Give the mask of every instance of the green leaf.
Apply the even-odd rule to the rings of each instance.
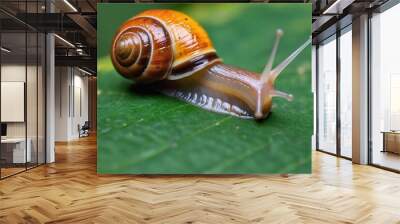
[[[272,113],[266,120],[259,122],[209,112],[175,99],[155,93],[147,93],[139,94],[131,89],[132,82],[120,76],[114,69],[108,55],[112,38],[116,30],[123,21],[148,8],[167,8],[179,10],[191,16],[205,28],[213,42],[219,56],[224,59],[224,63],[230,64],[258,72],[262,71],[272,47],[275,29],[280,28],[285,31],[276,60],[277,64],[310,37],[311,4],[127,4],[99,4],[98,29],[98,134],[98,173],[146,174],[150,173],[165,174],[230,173],[309,173],[311,169],[311,140],[313,120],[313,102],[311,90],[311,47],[307,48],[280,76],[277,81],[277,89],[293,94],[295,98],[291,103],[274,97]]]

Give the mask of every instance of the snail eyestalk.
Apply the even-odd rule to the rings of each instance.
[[[293,100],[293,96],[294,95],[290,94],[277,90],[273,90],[272,96],[275,97],[280,97],[285,99],[289,101],[292,101]]]
[[[265,108],[265,104],[270,105],[271,97],[280,97],[285,99],[289,101],[293,101],[293,95],[280,91],[275,89],[274,84],[276,79],[281,72],[311,43],[311,37],[303,44],[290,55],[282,62],[272,70],[271,70],[274,59],[276,55],[277,48],[281,37],[283,35],[283,31],[278,29],[276,32],[276,40],[269,60],[260,78],[259,83],[259,88],[260,88],[257,92],[257,98],[256,109],[254,115],[255,119],[262,119],[269,115],[262,110]]]
[[[276,32],[276,37],[274,45],[270,56],[268,62],[265,67],[261,77],[262,81],[265,82],[268,78],[270,74],[270,72],[272,68],[274,60],[276,55],[277,49],[279,45],[280,40],[283,35],[283,30],[279,29],[277,29]]]
[[[309,37],[309,39],[302,45],[297,49],[289,56],[282,62],[270,72],[270,76],[269,78],[274,82],[275,80],[282,71],[298,56],[311,42],[311,37]]]

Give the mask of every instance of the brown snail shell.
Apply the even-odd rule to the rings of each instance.
[[[304,49],[311,43],[311,37],[273,70],[272,66],[280,38],[283,33],[280,29],[276,33],[277,38],[267,65],[261,75],[235,67],[223,64],[221,59],[217,55],[212,43],[204,29],[195,21],[183,13],[171,10],[147,10],[128,20],[119,28],[113,40],[111,51],[111,58],[114,66],[121,75],[138,83],[154,87],[161,92],[214,112],[229,114],[243,118],[252,118],[261,119],[267,117],[270,111],[272,103],[272,97],[276,96],[292,100],[292,95],[275,90],[274,85],[275,80],[282,71]]]
[[[124,23],[119,29],[116,36],[114,38],[111,53],[113,63],[118,72],[128,78],[133,79],[139,82],[152,82],[165,79],[179,79],[190,75],[211,63],[219,60],[208,36],[204,29],[192,19],[186,15],[177,11],[167,10],[149,10],[143,12]]]

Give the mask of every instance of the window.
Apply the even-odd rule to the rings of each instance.
[[[8,14],[0,11],[0,17],[8,23],[0,23],[0,45],[1,49],[0,66],[0,89],[1,95],[0,114],[1,132],[2,137],[0,147],[0,178],[4,178],[11,175],[18,173],[45,163],[45,60],[46,56],[45,49],[45,34]],[[18,11],[19,16],[23,16],[27,13],[38,13],[42,12],[40,6],[44,4],[44,1],[25,2],[20,1],[17,8],[13,8]],[[6,2],[1,1],[0,6],[15,6],[15,2],[10,1]]]
[[[400,51],[400,46],[398,42],[400,38],[400,34],[397,29],[400,18],[400,5],[397,5],[381,13],[373,15],[371,19],[371,67],[371,93],[370,104],[371,136],[372,146],[370,155],[372,164],[389,168],[391,169],[400,170],[400,64],[398,60],[398,55]]]
[[[341,31],[340,42],[340,155],[349,158],[353,157],[352,156],[352,33],[351,26],[349,26]]]
[[[336,75],[336,36],[333,36],[323,43],[319,45],[318,52],[318,93],[318,142],[318,149],[324,151],[332,153],[336,153]]]

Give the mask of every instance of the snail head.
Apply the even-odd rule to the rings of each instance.
[[[272,104],[272,97],[281,97],[289,101],[293,100],[293,95],[275,89],[275,81],[281,72],[311,43],[311,37],[284,60],[278,65],[274,68],[272,68],[275,58],[280,40],[283,35],[283,31],[280,29],[276,29],[276,38],[271,54],[267,63],[260,77],[259,84],[260,85],[258,97],[259,97],[256,110],[254,115],[256,119],[260,119],[265,118],[268,114],[263,113],[262,108],[265,108],[265,102]]]

